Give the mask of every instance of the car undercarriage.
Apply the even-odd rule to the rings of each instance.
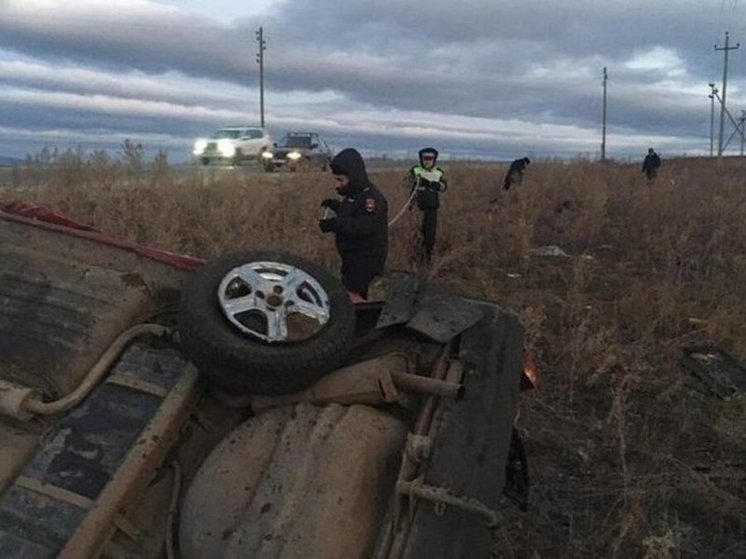
[[[491,302],[467,299],[406,273],[387,276],[385,300],[345,307],[333,297],[340,286],[307,262],[281,253],[238,253],[218,265],[118,240],[43,208],[22,205],[0,208],[0,433],[0,553],[4,557],[306,557],[446,558],[490,556],[501,507],[524,503],[528,484],[525,455],[513,426],[519,391],[530,384],[525,377],[522,325],[514,314]],[[294,304],[321,324],[307,338],[257,339],[257,319],[268,330]],[[297,279],[295,302],[286,290],[274,305],[267,303],[264,292]],[[200,347],[205,327],[223,332],[212,337],[210,352]],[[237,294],[230,301],[217,298],[215,285],[230,286]],[[235,269],[243,270],[240,285],[220,282]],[[240,303],[245,314],[226,312]],[[278,384],[271,375],[288,375]]]

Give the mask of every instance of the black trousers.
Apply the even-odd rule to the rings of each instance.
[[[428,260],[431,258],[434,249],[436,238],[438,209],[422,209],[422,257]]]
[[[381,275],[378,266],[375,266],[370,258],[350,257],[342,256],[341,276],[341,280],[343,284],[348,291],[357,293],[365,299],[368,295],[368,288],[375,277]]]

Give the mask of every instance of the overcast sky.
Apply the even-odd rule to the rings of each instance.
[[[316,130],[336,148],[353,146],[368,154],[407,155],[426,145],[435,145],[448,157],[512,158],[520,156],[597,157],[600,153],[603,67],[609,67],[607,156],[641,156],[651,144],[664,155],[710,153],[710,80],[721,86],[724,54],[713,47],[724,45],[724,32],[729,29],[732,44],[742,41],[745,47],[731,52],[727,104],[736,119],[746,107],[746,3],[738,0],[459,0],[380,0],[376,2],[341,0],[0,0],[0,155],[21,156],[48,146],[116,149],[126,137],[153,149],[166,148],[172,161],[187,159],[193,140],[227,124],[259,123],[259,78],[255,32],[262,25],[267,45],[265,56],[265,118],[270,131],[278,139],[287,130]],[[736,137],[729,148],[736,154],[741,142]]]

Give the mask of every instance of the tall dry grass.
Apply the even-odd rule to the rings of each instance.
[[[499,189],[505,166],[445,165],[451,188],[443,197],[436,258],[430,275],[461,293],[495,300],[519,313],[543,374],[542,389],[523,397],[518,427],[526,438],[534,489],[528,514],[506,507],[506,519],[494,535],[497,557],[746,557],[746,444],[738,429],[746,430],[746,413],[740,402],[720,402],[703,393],[677,363],[683,345],[708,341],[746,358],[746,162],[728,160],[721,167],[707,160],[665,161],[659,180],[647,184],[636,165],[617,164],[533,162],[522,185],[507,192]],[[334,193],[328,176],[321,173],[270,175],[215,168],[180,170],[168,166],[164,155],[147,162],[134,145],[120,157],[74,152],[51,154],[16,171],[0,192],[2,201],[20,197],[48,204],[120,237],[206,258],[244,247],[273,247],[298,253],[336,271],[338,264],[330,238],[318,232],[319,200]],[[389,269],[408,269],[410,229],[416,224],[416,211],[407,213],[391,230]],[[388,195],[392,216],[406,200],[402,168],[372,172],[373,181]],[[557,244],[569,257],[533,256],[532,248]]]

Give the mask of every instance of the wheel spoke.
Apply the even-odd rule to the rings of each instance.
[[[313,304],[306,301],[298,300],[292,302],[295,303],[288,308],[288,312],[300,314],[315,320],[321,324],[325,323],[329,315],[328,311],[324,307]]]
[[[253,294],[237,298],[225,300],[223,303],[223,307],[226,313],[230,316],[235,316],[241,313],[252,310],[262,310],[257,304],[256,298]]]
[[[304,273],[296,268],[292,268],[283,279],[281,283],[286,293],[290,293],[293,297],[299,288],[307,281]]]
[[[248,264],[237,269],[236,272],[237,277],[239,278],[251,287],[255,291],[265,289],[265,279],[259,273],[252,269]]]
[[[267,319],[267,336],[269,341],[285,341],[288,337],[287,314],[281,306],[273,311],[264,313]]]

